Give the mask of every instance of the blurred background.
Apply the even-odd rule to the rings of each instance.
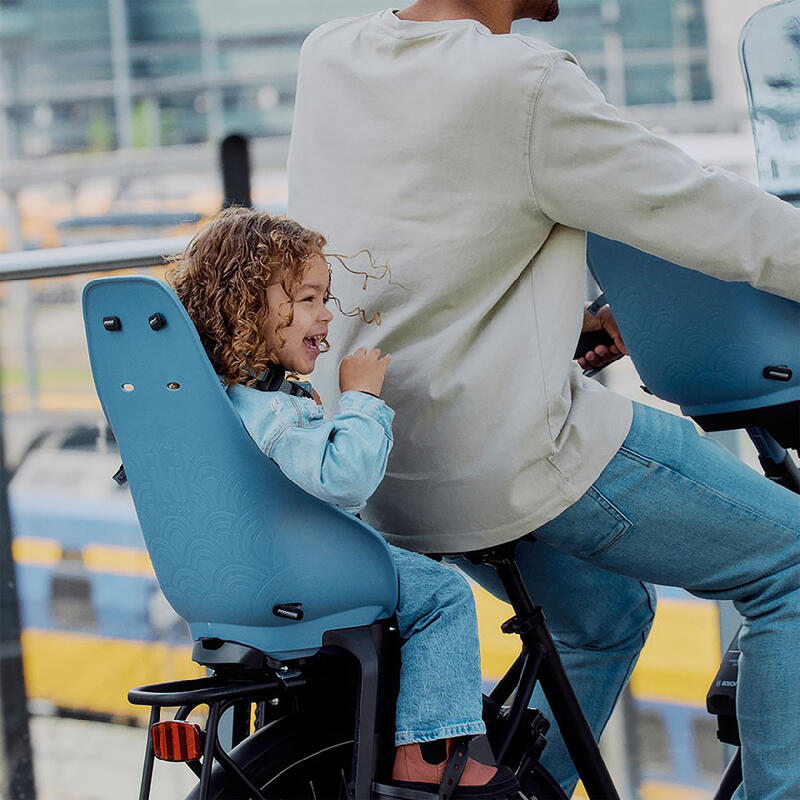
[[[0,252],[186,235],[223,204],[218,154],[221,138],[236,132],[251,139],[252,197],[257,207],[280,212],[286,208],[286,165],[300,44],[314,27],[334,17],[363,14],[381,7],[371,0],[0,0]],[[142,716],[124,697],[136,685],[197,675],[185,626],[165,602],[152,575],[127,489],[110,481],[120,459],[95,397],[85,349],[78,297],[90,274],[8,281],[0,273],[0,374],[13,566],[3,552],[3,647],[11,653],[21,640],[23,670],[3,659],[0,783],[7,790],[13,772],[29,797],[83,800],[136,795],[145,741]],[[737,51],[739,31],[761,0],[561,0],[562,15],[554,24],[519,23],[517,30],[570,50],[624,114],[674,141],[703,163],[721,165],[755,181],[756,163]],[[662,589],[656,627],[602,744],[625,798],[698,800],[711,797],[726,758],[703,702],[721,655],[720,643],[736,628],[733,613],[674,589]],[[517,653],[497,628],[510,610],[476,589],[481,623],[485,680],[497,679]],[[157,765],[153,797],[181,797],[195,779],[182,765]],[[678,412],[645,394],[630,363],[620,363],[602,375],[609,386],[636,399]],[[724,444],[757,466],[750,444],[735,435],[720,436]],[[32,753],[32,768],[26,777],[24,765]]]

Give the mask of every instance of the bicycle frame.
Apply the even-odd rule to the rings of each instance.
[[[470,560],[491,565],[496,569],[516,615],[502,625],[503,633],[518,633],[522,642],[522,652],[488,697],[490,703],[498,707],[503,705],[513,692],[514,698],[508,713],[508,728],[499,744],[495,743],[497,760],[502,763],[509,753],[515,738],[519,736],[522,722],[536,684],[540,683],[574,764],[590,798],[618,800],[619,796],[600,753],[599,748],[564,669],[552,638],[546,625],[543,609],[533,604],[514,558],[516,541],[469,555]],[[538,757],[536,736],[520,763],[519,772],[522,776]]]
[[[472,561],[495,567],[515,614],[501,626],[504,633],[520,635],[522,651],[483,702],[488,736],[497,761],[513,768],[521,776],[527,776],[540,759],[549,722],[529,705],[535,686],[540,683],[571,758],[591,800],[619,800],[619,796],[561,662],[541,608],[533,604],[514,558],[516,542],[512,542],[466,555]],[[179,706],[175,719],[185,720],[195,707],[207,704],[209,712],[203,760],[188,764],[200,780],[199,800],[207,799],[214,759],[258,800],[265,798],[220,744],[217,732],[219,719],[228,708],[234,707],[233,746],[250,736],[250,703],[258,703],[256,730],[282,715],[288,700],[297,711],[297,693],[316,683],[330,687],[330,675],[318,680],[314,673],[314,657],[292,664],[280,664],[252,650],[230,643],[210,643],[205,649],[202,642],[195,646],[195,659],[218,671],[215,677],[143,687],[128,693],[132,703],[152,706],[150,726],[159,721],[162,706]],[[355,710],[355,751],[350,789],[356,798],[367,798],[382,787],[373,781],[389,776],[393,752],[392,737],[399,656],[397,634],[387,620],[366,627],[329,632],[324,638],[325,649],[350,653],[360,665]],[[708,711],[718,717],[720,741],[740,745],[735,708],[736,676],[738,661],[738,631],[708,695]],[[767,477],[800,494],[800,473],[786,450],[762,429],[748,429]],[[741,757],[738,749],[722,779],[714,800],[729,800],[741,781]],[[149,734],[139,800],[148,800],[154,754]]]

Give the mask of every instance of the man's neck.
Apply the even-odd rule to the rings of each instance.
[[[512,3],[497,1],[491,3],[471,2],[464,0],[418,0],[414,4],[396,14],[399,18],[412,21],[437,21],[455,19],[475,19],[484,25],[496,34],[506,34],[510,32],[513,19]]]

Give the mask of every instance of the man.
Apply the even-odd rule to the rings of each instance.
[[[652,620],[656,596],[648,581],[683,586],[702,597],[733,599],[745,617],[739,689],[739,717],[747,798],[800,798],[800,717],[787,701],[800,689],[800,498],[762,478],[696,433],[690,422],[640,406],[583,377],[572,356],[582,323],[586,229],[617,239],[698,270],[800,300],[800,212],[729,173],[700,167],[681,151],[618,115],[569,55],[540,41],[508,33],[514,18],[554,19],[559,7],[551,0],[421,0],[408,8],[329,23],[310,35],[302,51],[289,169],[289,214],[329,237],[331,250],[344,255],[368,248],[377,264],[388,264],[392,281],[355,278],[336,268],[332,287],[346,309],[358,306],[383,314],[380,327],[351,318],[332,325],[331,340],[338,355],[362,345],[393,353],[384,396],[396,412],[395,445],[385,481],[370,502],[366,518],[395,544],[426,552],[462,553],[536,533],[517,547],[517,558],[530,592],[545,614],[589,722],[598,736],[635,662]],[[576,778],[561,740],[552,734],[543,761],[568,792]],[[503,592],[493,574],[462,562],[462,568],[496,594]],[[326,396],[335,391],[334,358],[318,369]]]

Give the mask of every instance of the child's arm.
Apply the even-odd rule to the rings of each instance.
[[[391,423],[395,414],[382,400],[360,391],[346,391],[341,397],[337,415],[330,420],[322,420],[312,427],[289,424],[278,430],[267,431],[265,439],[258,442],[262,450],[276,462],[286,476],[312,495],[350,511],[358,511],[374,492],[383,477],[392,443]],[[301,402],[287,396],[282,396],[279,402]]]

